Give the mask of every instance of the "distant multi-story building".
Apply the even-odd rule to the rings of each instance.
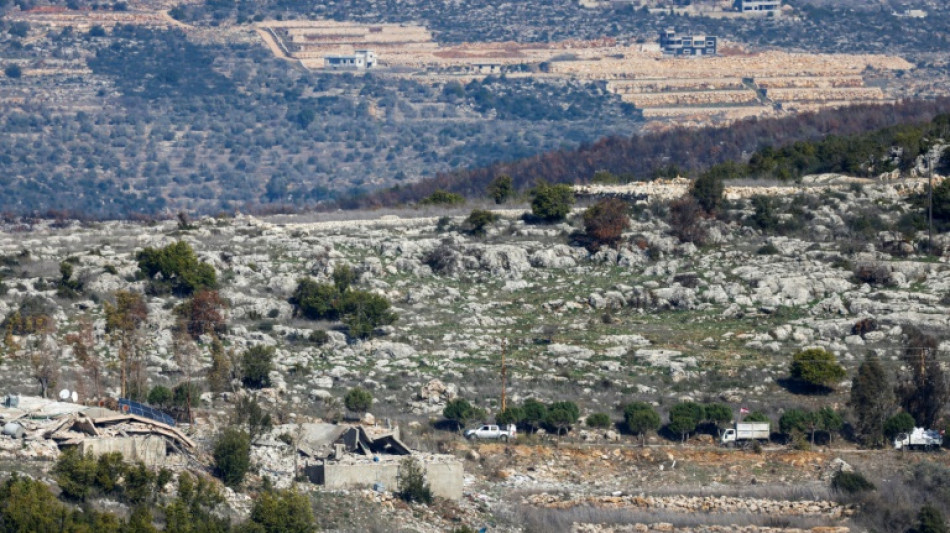
[[[735,0],[734,5],[735,9],[740,12],[750,14],[777,14],[781,12],[781,0]]]
[[[377,67],[377,57],[374,51],[370,50],[356,50],[352,55],[330,55],[324,57],[324,63],[326,68],[337,69],[365,69]]]
[[[659,42],[661,50],[666,54],[679,55],[715,55],[717,52],[718,38],[715,36],[697,35],[691,36],[683,36],[677,35],[675,29],[668,29],[661,32]]]

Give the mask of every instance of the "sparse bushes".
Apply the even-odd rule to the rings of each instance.
[[[790,369],[791,378],[798,380],[814,390],[822,392],[833,388],[834,384],[842,379],[846,374],[844,368],[839,364],[832,353],[819,348],[813,348],[794,354]]]
[[[552,185],[542,182],[530,191],[532,197],[531,206],[533,216],[543,222],[550,223],[562,221],[567,217],[575,201],[573,190],[570,185],[562,184]]]
[[[250,395],[242,395],[236,404],[232,420],[234,426],[243,429],[247,434],[252,443],[261,435],[271,430],[273,426],[273,421],[271,415],[265,411],[256,398]]]
[[[623,231],[631,226],[628,211],[628,205],[621,200],[614,198],[609,198],[600,201],[586,210],[583,215],[586,241],[587,247],[591,252],[595,252],[604,246],[616,248],[620,241]]]
[[[166,483],[171,473],[164,469],[157,474],[140,462],[133,464],[124,464],[122,454],[115,452],[102,454],[97,457],[90,453],[83,455],[73,448],[63,452],[52,469],[52,473],[64,496],[72,500],[83,502],[93,496],[109,496],[133,504],[140,504],[153,500],[159,487],[158,482],[161,478]]]
[[[935,507],[931,505],[923,505],[918,513],[917,520],[917,524],[912,533],[946,533],[950,532],[943,514]]]
[[[250,451],[251,439],[247,432],[230,426],[224,430],[215,441],[212,453],[216,475],[228,486],[236,486],[243,482],[244,478],[250,467]]]
[[[399,317],[390,309],[391,304],[385,297],[369,292],[350,288],[350,284],[355,280],[355,275],[343,275],[350,272],[348,267],[340,267],[334,271],[334,284],[319,283],[309,278],[301,279],[289,301],[295,308],[295,313],[312,320],[341,320],[348,328],[350,336],[356,338],[366,338],[372,335],[376,328],[394,323]],[[337,275],[339,268],[345,268],[344,273]]]

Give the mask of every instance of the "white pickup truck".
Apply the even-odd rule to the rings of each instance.
[[[504,441],[515,438],[516,434],[516,425],[510,424],[503,428],[497,425],[490,425],[486,424],[476,429],[469,429],[464,432],[464,436],[468,439],[472,440],[477,439],[498,439]]]
[[[911,432],[898,434],[894,441],[894,445],[895,449],[901,449],[905,448],[914,449],[922,449],[926,450],[937,449],[941,447],[943,443],[943,435],[941,431],[922,428],[914,428]]]

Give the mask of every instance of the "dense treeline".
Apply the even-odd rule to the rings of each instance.
[[[468,168],[521,158],[565,146],[573,147],[611,133],[635,131],[643,120],[601,84],[561,81],[538,82],[497,77],[463,86],[441,87],[387,76],[310,72],[274,58],[268,51],[254,44],[193,43],[179,30],[158,30],[125,25],[85,32],[71,28],[55,29],[33,43],[41,29],[0,21],[0,54],[36,66],[47,57],[74,62],[79,49],[93,74],[56,80],[55,86],[42,77],[0,78],[0,89],[37,95],[22,104],[0,108],[0,184],[4,189],[0,212],[16,215],[48,214],[84,218],[121,218],[181,211],[215,214],[221,211],[303,209],[345,195],[417,179],[455,168]],[[65,109],[43,103],[44,97],[66,100]]]
[[[606,171],[614,175],[646,179],[669,173],[670,165],[683,174],[693,174],[726,162],[743,163],[752,152],[758,155],[754,163],[762,167],[752,175],[794,178],[807,171],[861,171],[860,157],[881,156],[894,145],[907,146],[906,156],[898,157],[898,167],[910,165],[910,155],[919,155],[926,133],[916,126],[950,110],[950,98],[931,101],[918,101],[886,106],[859,106],[780,119],[751,119],[737,122],[727,127],[700,129],[677,128],[666,132],[623,138],[606,138],[576,150],[561,150],[509,163],[501,163],[480,169],[441,174],[435,178],[346,201],[347,206],[394,205],[416,201],[439,189],[472,197],[482,196],[491,182],[501,176],[510,176],[516,189],[524,191],[540,180],[556,183],[587,183],[598,172]],[[772,148],[802,141],[816,141],[826,137],[825,141],[816,145],[817,151],[804,158],[799,152],[805,145],[794,146],[777,151]],[[780,172],[779,167],[764,173],[776,155],[786,154],[788,170]],[[886,170],[883,164],[864,171]],[[857,134],[862,135],[851,140],[844,137]],[[875,130],[892,128],[881,133]]]

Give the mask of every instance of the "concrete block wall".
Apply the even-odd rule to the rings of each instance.
[[[342,490],[361,488],[371,488],[376,483],[381,483],[388,492],[397,490],[397,479],[400,460],[386,460],[379,462],[366,461],[354,462],[338,462],[332,461],[308,467],[306,472],[311,482],[324,485],[327,489]],[[461,462],[456,460],[441,460],[437,462],[420,461],[425,470],[426,478],[435,496],[455,500],[461,499],[462,494],[463,470]]]

